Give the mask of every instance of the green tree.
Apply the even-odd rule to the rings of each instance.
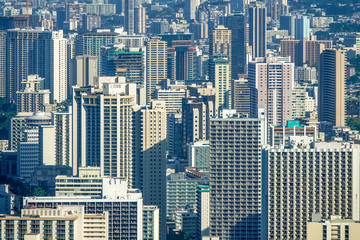
[[[193,240],[193,238],[191,234],[187,232],[184,234],[184,240]]]
[[[33,191],[33,196],[44,196],[46,195],[46,191],[42,188],[38,186],[34,188]]]

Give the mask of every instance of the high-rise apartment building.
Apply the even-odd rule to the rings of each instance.
[[[68,112],[51,112],[51,125],[41,126],[39,128],[39,159],[42,164],[47,165],[59,165],[72,166],[72,110],[70,106]]]
[[[73,99],[73,163],[74,173],[77,174],[78,167],[89,166],[94,166],[101,167],[101,176],[120,177],[128,179],[129,185],[132,186],[133,175],[135,168],[132,153],[133,146],[132,131],[132,108],[135,104],[136,94],[136,88],[135,84],[119,83],[107,83],[107,89],[97,94],[93,88],[74,88]]]
[[[138,109],[135,109],[134,118],[135,154],[134,158],[135,164],[134,185],[142,191],[145,205],[153,205],[158,206],[160,213],[160,239],[166,239],[166,150],[167,144],[166,140],[167,136],[167,124],[165,104],[163,101],[152,101],[151,106]]]
[[[134,16],[135,0],[124,0],[125,4],[125,32],[126,30],[128,35],[133,35],[134,33]]]
[[[291,56],[291,62],[295,63],[296,66],[302,66],[306,64],[311,67],[318,67],[320,60],[320,55],[325,49],[332,48],[332,40],[309,40],[306,39],[302,40],[283,40],[280,42],[281,54],[282,57],[286,57]]]
[[[40,30],[22,29],[13,29],[7,31],[6,44],[6,74],[7,82],[6,86],[7,90],[7,99],[12,100],[16,99],[16,91],[21,90],[21,83],[29,75],[36,74],[45,79],[44,86],[45,88],[50,89],[52,102],[60,102],[67,99],[67,40],[63,38],[63,34],[62,31],[52,32]]]
[[[279,147],[266,148],[263,153],[264,163],[268,165],[268,169],[264,172],[268,179],[263,179],[264,189],[267,188],[268,199],[267,210],[263,213],[268,215],[267,220],[268,235],[270,239],[306,239],[307,227],[307,222],[311,220],[314,214],[320,214],[321,219],[328,219],[333,215],[339,215],[347,219],[359,220],[359,203],[356,198],[359,194],[360,149],[358,145],[348,143],[334,142],[318,142],[310,146],[306,137],[292,138],[293,145],[289,148]]]
[[[0,229],[2,229],[0,236],[1,239],[62,239],[66,240],[77,239],[89,240],[94,238],[107,240],[109,232],[109,219],[108,212],[98,213],[85,213],[84,206],[57,206],[57,209],[41,208],[30,208],[21,210],[21,216],[0,216]]]
[[[121,187],[118,187],[112,191],[109,191],[109,195],[106,195],[101,198],[97,197],[83,196],[68,196],[46,197],[28,197],[24,199],[24,206],[40,208],[43,210],[47,208],[54,209],[58,206],[70,205],[71,206],[84,206],[85,210],[85,214],[95,213],[96,214],[101,214],[108,212],[109,219],[108,222],[108,239],[111,240],[132,239],[142,239],[143,219],[143,201],[141,192],[137,189],[126,189],[127,184],[126,181],[122,181]],[[108,182],[110,187],[114,183]]]
[[[266,30],[267,26],[266,22],[267,10],[265,6],[258,4],[254,5],[250,5],[248,10],[249,12],[249,44],[252,48],[252,56],[253,58],[262,57],[266,57]]]
[[[268,126],[273,125],[284,125],[287,120],[292,120],[292,91],[294,84],[294,63],[289,62],[289,58],[268,58],[264,59],[258,59],[258,62],[249,62],[249,70],[248,81],[250,89],[250,110],[251,114],[255,115],[259,109],[264,107]]]
[[[159,230],[159,208],[156,206],[149,206],[145,205],[144,207],[143,205],[143,240],[155,240],[160,239]]]
[[[80,34],[76,36],[75,45],[75,55],[78,56],[82,56],[86,55],[91,56],[97,56],[98,66],[97,72],[97,76],[101,76],[104,75],[100,66],[102,66],[101,47],[106,46],[114,44],[118,34],[116,33],[111,32],[107,31],[102,31],[98,30],[97,32],[88,32]]]
[[[258,118],[241,118],[226,114],[222,117],[211,119],[210,134],[210,236],[219,236],[222,240],[233,239],[265,239],[261,223],[262,213],[261,207],[263,202],[261,188],[262,181],[261,172],[261,145],[265,143],[266,137],[265,114],[263,110],[259,110]]]
[[[205,185],[199,185],[197,191],[196,207],[197,219],[197,230],[196,239],[200,240],[204,238],[201,238],[205,236],[210,236],[210,190],[209,186]]]
[[[91,56],[86,55],[82,56],[76,56],[76,70],[75,68],[76,74],[76,78],[74,84],[73,82],[73,86],[83,87],[90,86],[94,86],[94,78],[99,75],[98,74],[98,67],[99,69],[98,62],[98,58],[95,56]]]
[[[236,110],[237,113],[242,114],[250,114],[250,89],[248,83],[248,79],[243,77],[239,77],[238,79],[234,79],[233,81],[232,88],[232,108]]]
[[[209,141],[204,140],[206,141],[197,141],[193,143],[188,144],[188,166],[196,169],[200,171],[209,171],[210,167],[210,150]]]
[[[210,31],[209,40],[209,55],[212,56],[216,54],[228,55],[229,61],[231,61],[231,45],[232,41],[231,36],[232,31],[229,29],[221,25],[219,25],[214,29]]]
[[[318,103],[318,107],[319,121],[326,121],[330,123],[335,126],[345,126],[345,114],[346,110],[345,105],[345,53],[343,50],[327,49],[321,54],[320,59],[319,86],[318,91],[319,89],[318,97],[319,95]]]
[[[39,77],[38,75],[30,75],[22,82],[22,86],[21,91],[16,91],[16,98],[17,112],[31,112],[31,113],[39,111],[45,111],[45,107],[50,104],[50,89],[42,90],[41,84],[43,86],[44,79]]]
[[[139,6],[134,8],[134,33],[137,34],[146,34],[146,7]]]
[[[211,57],[209,64],[209,79],[213,84],[214,88],[216,88],[217,92],[215,96],[216,98],[216,105],[218,108],[219,115],[223,109],[232,109],[231,98],[231,82],[230,63],[229,59],[227,55],[216,54]]]
[[[184,15],[185,19],[189,21],[191,20],[195,20],[196,18],[196,12],[200,4],[200,0],[186,0],[185,2],[185,6],[184,11],[185,9]]]
[[[168,115],[172,114],[181,113],[182,109],[182,99],[186,97],[186,90],[184,89],[158,89],[156,92],[156,99],[160,100],[165,101],[165,103],[166,111]]]
[[[0,98],[6,98],[6,88],[7,90],[6,83],[7,85],[6,76],[6,39],[7,33],[4,31],[0,31]]]
[[[156,99],[156,87],[159,86],[165,89],[167,74],[167,47],[166,43],[159,38],[151,38],[146,45],[146,85],[147,103],[150,103],[150,99]]]
[[[288,30],[288,35],[291,36],[295,36],[295,16],[287,15],[283,15],[285,16],[280,16],[280,30]]]

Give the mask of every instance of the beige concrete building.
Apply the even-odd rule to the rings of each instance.
[[[132,130],[133,126],[132,119],[132,109],[135,104],[136,94],[136,88],[135,84],[120,83],[114,84],[104,84],[104,91],[97,91],[93,88],[74,88],[73,99],[73,163],[74,175],[77,175],[77,168],[85,166],[94,166],[101,167],[101,176],[119,177],[128,179],[130,188],[132,185],[134,166],[132,151],[133,147]]]
[[[144,7],[140,5],[134,8],[134,33],[137,34],[146,34],[146,7]]]
[[[285,125],[287,120],[292,120],[292,90],[294,86],[294,63],[290,63],[289,58],[260,58],[255,61],[249,63],[248,83],[250,88],[250,111],[253,115],[257,114],[258,108],[264,108],[265,110],[268,126],[272,125],[276,126],[281,125]]]
[[[233,80],[232,89],[232,103],[233,109],[235,109],[237,113],[244,114],[250,114],[250,89],[248,83],[248,79],[246,78],[240,77],[240,78]]]
[[[341,216],[331,216],[331,219],[323,221],[322,220],[307,222],[307,240],[358,240],[360,236],[360,222],[349,219],[342,219]]]
[[[163,88],[166,86],[167,70],[167,60],[166,56],[167,52],[167,46],[165,41],[163,41],[159,38],[151,38],[146,45],[146,101],[148,105],[151,99],[156,99],[156,87],[158,86]]]
[[[345,53],[343,50],[327,49],[321,54],[318,95],[319,95],[318,103],[318,107],[319,121],[325,121],[329,122],[335,126],[345,126],[345,115],[346,111],[345,102]]]
[[[135,171],[134,185],[143,192],[144,205],[154,205],[159,207],[160,213],[160,239],[164,238],[166,234],[166,170],[167,122],[165,104],[163,101],[152,101],[150,107],[147,107],[135,109],[134,126],[136,130],[134,133],[135,139],[134,159]]]
[[[21,82],[22,86],[21,91],[17,91],[16,94],[17,99],[16,100],[17,108],[17,112],[28,112],[45,111],[45,107],[50,104],[50,89],[43,90],[44,78],[41,78],[37,75],[30,75]]]
[[[0,217],[0,238],[12,240],[19,239],[34,239],[29,236],[36,236],[40,239],[52,239],[50,240],[61,239],[67,240],[78,239],[86,240],[95,239],[108,239],[108,220],[109,222],[108,212],[104,212],[101,214],[85,214],[84,206],[59,206],[55,209],[43,208],[26,208],[21,210],[21,216],[4,216]]]
[[[231,30],[221,25],[220,25],[211,31],[210,30],[209,41],[209,55],[211,56],[217,54],[226,55],[228,56],[228,60],[231,61]]]
[[[72,84],[74,86],[82,87],[91,86],[89,85],[94,86],[94,78],[99,75],[98,74],[98,57],[96,56],[91,56],[86,55],[82,56],[77,56],[76,59],[76,82]]]

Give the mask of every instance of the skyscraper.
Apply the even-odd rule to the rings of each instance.
[[[258,108],[264,108],[265,110],[268,126],[273,125],[285,125],[287,120],[292,120],[292,91],[294,84],[294,63],[289,62],[289,58],[266,58],[261,61],[249,63],[249,69],[248,82],[250,89],[250,110],[251,114],[256,114]]]
[[[211,57],[209,64],[209,79],[213,84],[213,85],[217,90],[217,94],[215,95],[216,99],[216,105],[218,108],[219,115],[221,110],[226,109],[232,109],[231,100],[231,89],[230,66],[230,62],[227,55],[216,54]]]
[[[167,60],[166,56],[167,52],[166,53],[167,47],[166,42],[161,40],[160,38],[151,38],[146,45],[146,85],[147,99],[147,103],[149,103],[151,99],[156,99],[156,90],[155,92],[157,86],[162,86],[160,87],[165,88],[165,83],[167,76]]]
[[[6,83],[7,85],[6,78],[6,35],[7,35],[5,31],[0,31],[0,98],[5,98],[6,96]]]
[[[101,176],[120,177],[128,179],[129,186],[133,185],[134,162],[132,152],[133,147],[132,130],[132,108],[135,104],[136,94],[136,88],[135,84],[119,83],[113,84],[107,83],[103,93],[95,93],[93,88],[74,88],[73,99],[73,167],[76,175],[78,167],[87,166],[94,166],[101,167]]]
[[[97,76],[98,72],[98,60],[96,56],[91,56],[86,55],[82,56],[77,56],[76,59],[76,82],[73,83],[74,85],[79,87],[94,86],[94,78]]]
[[[104,74],[100,66],[102,66],[101,47],[111,45],[115,43],[115,40],[118,34],[116,33],[111,32],[107,31],[99,31],[97,32],[87,32],[76,36],[75,45],[75,55],[78,56],[88,55],[91,56],[97,56],[98,66],[97,72],[97,76],[103,76]],[[132,1],[134,0],[130,0],[128,1]]]
[[[294,143],[289,147],[271,147],[265,149],[263,153],[263,161],[269,168],[263,172],[267,177],[263,179],[264,189],[268,195],[268,204],[264,203],[267,207],[267,219],[268,239],[306,239],[307,228],[307,222],[312,219],[313,214],[320,214],[320,219],[328,219],[333,215],[339,215],[347,219],[359,220],[359,201],[354,197],[359,195],[360,150],[358,145],[348,143],[334,142],[316,142],[312,147],[306,139],[312,139],[311,137],[293,137],[292,142]]]
[[[135,0],[124,0],[125,2],[125,30],[127,31],[128,35],[133,35],[134,33],[134,16]]]
[[[232,79],[237,79],[239,74],[246,74],[246,64],[247,60],[246,55],[246,38],[247,34],[246,19],[244,14],[234,13],[233,15],[226,17],[225,22],[226,22],[225,26],[231,31],[231,75]]]
[[[195,20],[196,16],[196,11],[200,4],[200,0],[185,0],[185,9],[184,7],[185,13],[184,11],[186,20]]]
[[[252,56],[253,58],[260,57],[265,57],[266,55],[266,27],[267,29],[266,20],[266,14],[267,10],[265,6],[258,4],[254,5],[249,6],[249,44],[252,48]]]
[[[319,89],[319,98],[318,107],[319,121],[326,121],[330,123],[335,126],[345,126],[345,58],[345,52],[342,50],[328,49],[322,52],[320,58]]]
[[[134,118],[135,154],[134,158],[135,162],[134,186],[138,188],[143,192],[144,205],[155,205],[159,207],[160,213],[160,239],[166,239],[166,152],[167,124],[165,105],[164,101],[152,101],[151,106],[138,109],[135,109]]]
[[[280,16],[280,30],[288,30],[288,35],[291,36],[295,36],[295,16],[287,15],[283,16]]]
[[[134,12],[134,33],[137,34],[145,34],[146,32],[146,7],[138,6],[139,7],[135,7]]]
[[[220,54],[227,55],[229,59],[230,62],[231,60],[231,30],[228,29],[221,25],[219,25],[214,29],[210,31],[209,40],[209,53],[211,56],[216,54]]]
[[[221,240],[244,239],[265,239],[266,233],[261,224],[261,206],[263,202],[261,188],[262,181],[261,172],[261,144],[265,143],[266,136],[265,125],[265,113],[260,111],[259,118],[252,118],[224,117],[211,119],[210,134],[210,236],[219,236]]]
[[[295,20],[295,40],[303,40],[305,39],[310,40],[310,21],[309,17],[305,16],[301,16],[303,17],[297,18]]]

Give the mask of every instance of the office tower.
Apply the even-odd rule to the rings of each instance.
[[[232,74],[231,75],[232,79],[237,79],[239,74],[246,74],[246,65],[247,61],[246,54],[247,31],[245,14],[235,13],[232,15],[226,17],[225,21],[225,25],[231,32],[231,70]]]
[[[231,85],[230,62],[228,56],[224,55],[217,54],[212,56],[209,63],[209,81],[213,83],[214,89],[215,87],[217,91],[215,103],[218,108],[219,115],[223,109],[232,109],[231,98]]]
[[[266,57],[266,27],[267,29],[266,20],[266,14],[267,10],[265,6],[259,5],[251,5],[253,6],[249,6],[249,44],[252,48],[252,56],[253,58],[262,57]]]
[[[210,118],[215,116],[216,107],[216,103],[215,96],[211,95],[209,96],[195,97],[183,98],[182,107],[182,118],[183,142],[182,140],[184,157],[186,156],[188,150],[187,147],[188,144],[201,140],[208,140],[209,136]]]
[[[134,185],[142,191],[145,205],[154,205],[159,207],[160,213],[160,239],[166,239],[166,145],[167,124],[165,105],[164,101],[152,101],[150,107],[135,109],[134,120],[135,152],[134,159],[135,162]]]
[[[134,33],[137,34],[146,34],[146,7],[138,6],[139,7],[135,7],[134,12]]]
[[[125,4],[125,32],[126,30],[128,35],[133,35],[134,33],[134,16],[135,0],[124,0]]]
[[[91,213],[85,214],[84,206],[57,206],[56,209],[31,208],[29,209],[21,209],[21,216],[0,216],[0,228],[4,229],[0,234],[1,239],[9,239],[9,231],[14,238],[15,239],[62,239],[66,240],[77,239],[90,239],[94,238],[101,239],[108,239],[108,219],[109,221],[108,213],[104,212],[100,214]]]
[[[107,191],[107,195],[103,195],[102,198],[96,198],[88,196],[84,196],[80,197],[76,196],[38,197],[28,197],[24,199],[24,206],[31,206],[37,208],[46,208],[55,209],[58,205],[83,206],[85,207],[85,214],[92,213],[102,214],[108,211],[109,218],[108,223],[109,227],[108,236],[108,240],[133,239],[142,239],[143,219],[143,201],[141,192],[137,189],[126,189],[127,183],[126,181],[121,181],[120,185],[122,186],[115,189],[112,186],[114,181],[120,181],[118,178],[108,184],[111,191]]]
[[[50,62],[50,82],[45,77],[45,88],[50,90],[51,94],[50,95],[52,103],[57,102],[62,102],[67,100],[68,86],[68,75],[67,66],[68,68],[67,59],[68,61],[67,52],[67,44],[68,40],[63,37],[63,32],[61,31],[56,32],[54,31],[50,34],[52,34],[52,38],[50,51],[51,55]]]
[[[197,214],[194,213],[194,209],[193,209],[186,207],[185,210],[180,211],[176,211],[175,216],[175,227],[176,225],[175,231],[180,231],[188,234],[191,238],[195,238],[197,234]]]
[[[295,36],[295,16],[287,15],[283,16],[280,16],[280,30],[288,30],[288,35],[291,36]]]
[[[12,14],[10,12],[10,16],[1,16],[0,19],[0,30],[5,30],[19,28],[19,29],[23,29],[27,27],[28,17],[25,16]],[[7,10],[4,9],[2,10],[5,10],[4,12]]]
[[[181,113],[177,113],[175,114],[168,114],[167,119],[167,140],[168,156],[169,158],[182,156],[183,155],[182,146],[182,115]]]
[[[167,176],[166,186],[167,184],[167,196],[166,194],[167,202],[167,218],[174,218],[176,211],[184,210],[187,206],[193,209],[197,208],[196,207],[197,189],[199,185],[208,185],[209,181],[208,178],[195,178],[188,176],[186,172],[181,172],[177,173],[172,173]]]
[[[147,103],[149,103],[151,99],[156,99],[156,87],[159,86],[164,89],[166,84],[165,82],[167,77],[167,64],[166,59],[167,61],[166,54],[166,42],[160,40],[160,38],[151,38],[146,45],[146,85],[147,99]]]
[[[0,98],[5,98],[6,96],[6,55],[6,35],[7,35],[5,31],[0,31]]]
[[[101,93],[95,93],[93,88],[74,88],[73,99],[73,166],[75,176],[79,167],[90,166],[101,167],[101,176],[120,177],[128,179],[130,187],[133,183],[134,163],[132,155],[133,143],[132,126],[132,108],[135,104],[136,94],[136,84],[118,83],[111,84],[107,82],[107,87]]]
[[[171,47],[168,47],[167,53],[168,71],[168,78],[173,81],[176,80],[191,81],[196,79],[196,48],[190,40],[175,40],[171,42]]]
[[[313,217],[312,221],[307,223],[307,231],[306,238],[307,240],[316,239],[332,240],[333,239],[346,239],[353,240],[357,239],[360,234],[360,222],[350,219],[342,219],[342,216],[335,215],[328,219],[321,219],[319,215]],[[315,218],[318,216],[318,219]]]
[[[143,206],[143,240],[153,240],[160,239],[159,230],[159,208],[156,206]]]
[[[242,114],[250,114],[250,89],[248,83],[248,79],[246,78],[240,77],[237,79],[233,80],[232,89],[232,108],[236,110],[237,113]]]
[[[306,16],[301,16],[303,17],[297,18],[295,20],[295,40],[303,40],[305,39],[310,40],[310,18]]]
[[[110,45],[114,44],[118,34],[116,33],[111,32],[103,30],[103,31],[98,30],[97,32],[88,32],[77,35],[75,41],[75,55],[78,56],[82,56],[86,55],[91,56],[97,56],[98,66],[97,72],[97,76],[102,76],[105,74],[100,71],[102,70],[100,66],[102,66],[101,47]]]
[[[156,99],[160,100],[165,101],[165,105],[166,111],[168,115],[172,114],[181,113],[182,109],[182,99],[186,97],[186,90],[184,89],[158,89],[156,92]]]
[[[287,124],[282,126],[271,126],[270,129],[270,140],[269,145],[273,147],[282,145],[286,148],[290,147],[290,138],[293,137],[297,137],[306,136],[310,138],[307,138],[314,142],[317,140],[317,128],[314,126],[305,126],[300,124],[300,121],[294,121],[296,120],[292,121],[287,121]]]
[[[16,98],[17,112],[31,112],[31,113],[39,111],[45,111],[45,107],[50,104],[50,89],[42,90],[41,84],[43,86],[44,79],[39,77],[38,75],[29,75],[22,83],[21,91],[16,91]]]
[[[284,125],[287,120],[292,120],[292,91],[294,84],[294,63],[289,62],[289,58],[266,58],[261,61],[249,63],[249,69],[248,82],[250,89],[250,112],[252,115],[257,114],[258,108],[264,108],[268,126],[273,125]]]
[[[86,55],[82,56],[76,56],[76,70],[75,68],[76,74],[76,82],[73,83],[73,86],[83,87],[90,86],[94,86],[94,78],[99,75],[97,75],[99,66],[98,65],[98,60],[96,56],[93,56]]]
[[[326,121],[330,123],[335,126],[345,126],[345,114],[346,110],[345,105],[345,52],[342,50],[328,49],[324,50],[320,57],[319,87],[319,98],[318,107],[319,121]]]
[[[197,230],[196,239],[200,240],[203,239],[202,237],[211,235],[210,234],[210,208],[209,210],[210,204],[210,190],[209,186],[199,185],[197,191],[196,207],[197,217],[197,225],[196,223]]]
[[[76,85],[77,77],[77,71],[75,50],[75,42],[77,34],[69,34],[68,37],[67,51],[67,55],[68,59],[67,58],[68,80],[68,87],[67,92],[68,90],[68,96],[71,96],[72,94],[72,87]]]
[[[185,19],[189,21],[191,20],[195,20],[196,16],[196,13],[198,8],[200,4],[200,0],[186,0],[185,2],[184,15]]]
[[[218,54],[227,55],[230,62],[232,57],[231,52],[231,42],[232,44],[231,33],[232,31],[228,29],[221,25],[219,25],[214,29],[210,31],[209,40],[209,55],[212,56]]]
[[[248,2],[245,0],[232,0],[230,1],[231,11],[234,12],[240,12],[244,13],[245,11],[245,4]]]
[[[127,82],[134,83],[145,87],[146,73],[146,48],[129,48],[121,46],[115,45],[110,47],[102,47],[103,57],[102,65],[103,73],[107,76],[121,76],[126,77]]]
[[[265,123],[265,113],[261,110],[258,118],[246,118],[228,117],[227,114],[222,117],[211,119],[210,134],[210,236],[219,236],[222,240],[233,239],[264,239],[266,234],[261,223],[262,213],[261,205],[263,201],[261,189],[262,180],[261,173],[261,145],[265,143],[266,136]]]
[[[332,48],[332,40],[305,40],[307,39],[301,41],[297,40],[282,40],[280,44],[281,50],[281,56],[286,57],[291,56],[291,62],[294,62],[296,66],[302,66],[306,64],[311,67],[318,67],[320,60],[320,56],[321,52],[328,48]]]
[[[265,149],[263,155],[265,164],[268,164],[268,168],[264,173],[268,179],[263,179],[264,189],[268,195],[267,214],[268,221],[267,225],[268,231],[268,237],[271,239],[306,239],[307,226],[307,222],[311,220],[313,214],[318,213],[322,219],[328,219],[333,215],[339,215],[347,219],[359,220],[359,202],[353,198],[359,194],[359,178],[360,162],[359,145],[354,145],[344,142],[318,142],[312,145],[308,144],[306,136],[298,138],[294,137],[292,139],[293,143],[291,148],[277,147]]]
[[[210,150],[209,141],[196,141],[196,142],[188,144],[188,166],[196,169],[200,171],[209,171],[210,165]]]
[[[72,121],[71,106],[69,112],[52,112],[52,121],[51,125],[39,126],[39,161],[44,165],[61,165],[72,166]]]
[[[290,8],[287,4],[287,0],[276,0],[273,2],[273,6],[271,8],[267,7],[268,11],[268,13],[271,17],[273,21],[279,21],[279,18],[282,16],[289,14],[289,10]]]

